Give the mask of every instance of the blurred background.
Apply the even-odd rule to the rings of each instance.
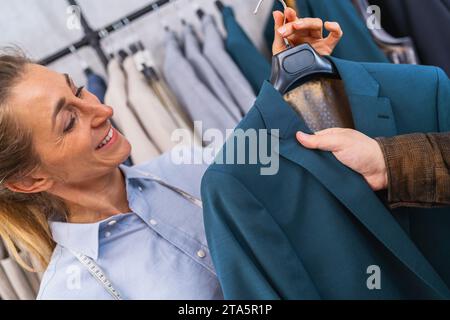
[[[84,31],[66,28],[69,17],[67,0],[33,0],[7,1],[3,0],[0,4],[1,17],[0,22],[0,47],[11,45],[18,45],[31,57],[37,60],[42,59],[80,39]],[[129,41],[139,38],[152,53],[160,66],[163,58],[164,34],[161,23],[162,19],[176,31],[181,29],[180,18],[184,19],[198,28],[200,21],[196,15],[196,9],[201,8],[206,12],[215,16],[219,22],[220,13],[216,8],[213,0],[173,0],[165,4],[158,10],[152,12],[133,22],[132,26],[124,28],[109,36],[103,41],[104,47],[117,50],[126,46]],[[137,10],[156,2],[151,0],[79,0],[78,3],[92,28],[99,29],[120,19]],[[264,51],[263,29],[273,4],[273,1],[265,1],[262,6],[258,15],[253,14],[258,0],[224,0],[223,3],[233,6],[237,19],[256,45]],[[79,86],[84,84],[86,80],[79,62],[76,57],[70,55],[50,65],[56,71],[69,73]],[[106,76],[105,71],[94,51],[87,47],[79,50],[79,55],[99,74]]]

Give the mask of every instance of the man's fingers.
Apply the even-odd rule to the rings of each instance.
[[[309,149],[317,149],[325,151],[335,152],[338,151],[342,144],[338,136],[334,135],[327,134],[311,135],[300,132],[299,131],[296,135],[297,140],[305,147]]]
[[[275,29],[275,34],[273,46],[272,50],[274,55],[279,53],[285,50],[286,48],[282,35],[278,32],[278,29],[282,27],[284,22],[284,17],[283,13],[279,11],[274,11],[273,14]]]
[[[338,128],[337,127],[333,128],[330,128],[315,132],[315,135],[322,135],[337,134],[342,133],[347,129],[342,128]]]
[[[285,38],[291,35],[295,32],[293,25],[293,23],[288,23],[284,25],[277,30],[280,35]]]
[[[281,27],[284,23],[284,16],[282,12],[280,11],[274,11],[273,14],[274,21],[275,27],[275,29],[277,29]]]
[[[299,19],[293,22],[288,23],[277,30],[279,33],[286,38],[292,36],[296,36],[296,35],[312,37],[318,39],[322,39],[323,33],[323,23],[321,19],[311,18],[305,18],[303,19]]]
[[[337,22],[325,22],[325,29],[330,32],[328,36],[325,40],[326,43],[329,47],[334,49],[339,42],[343,35],[343,32],[340,26]]]
[[[284,11],[284,13],[286,17],[286,22],[288,23],[296,21],[298,18],[297,19],[297,14],[295,10],[289,7]]]
[[[293,25],[294,29],[300,31],[308,31],[311,36],[318,39],[322,39],[323,37],[323,22],[321,19],[317,18],[304,18],[302,19],[298,19]]]

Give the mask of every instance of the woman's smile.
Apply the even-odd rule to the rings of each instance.
[[[97,145],[96,150],[97,151],[104,151],[108,149],[116,143],[119,137],[119,135],[116,129],[114,129],[111,125],[111,127],[104,139]]]

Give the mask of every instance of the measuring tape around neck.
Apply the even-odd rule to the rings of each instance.
[[[115,300],[123,300],[123,299],[118,290],[114,288],[111,282],[107,277],[100,267],[90,258],[82,254],[69,249],[69,250],[77,259],[80,263],[86,267],[88,271],[105,289]],[[147,177],[151,180],[177,193],[183,197],[187,200],[200,208],[204,207],[201,200],[194,196],[184,191],[165,182],[161,179],[148,173],[143,172],[139,170],[135,169],[136,170]]]

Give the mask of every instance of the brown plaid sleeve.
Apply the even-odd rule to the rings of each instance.
[[[402,207],[437,207],[450,205],[450,133],[441,133],[437,134],[413,134],[400,136],[389,138],[377,138],[376,140],[380,145],[384,155],[387,167],[388,175],[388,201],[391,208]]]

